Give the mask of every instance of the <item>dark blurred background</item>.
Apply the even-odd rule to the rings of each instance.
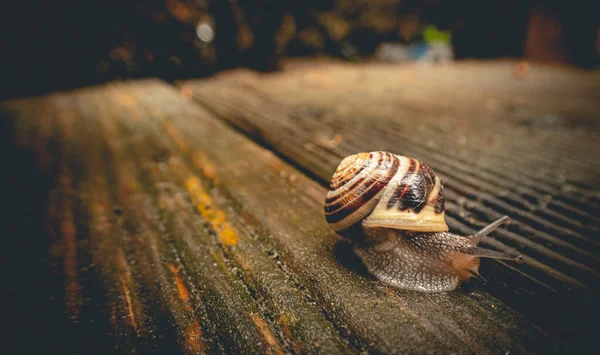
[[[0,98],[32,95],[118,79],[154,76],[169,80],[206,76],[223,69],[242,66],[264,71],[279,70],[282,57],[324,56],[354,61],[379,59],[396,61],[426,59],[431,42],[438,43],[436,59],[492,58],[513,57],[590,68],[598,67],[600,47],[598,14],[593,1],[475,0],[315,0],[293,1],[265,0],[89,0],[25,1],[9,0],[2,2],[0,16],[2,39]]]

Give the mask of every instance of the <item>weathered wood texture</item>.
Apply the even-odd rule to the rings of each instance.
[[[600,247],[600,166],[598,162],[600,131],[600,73],[580,72],[533,65],[528,72],[511,62],[467,63],[440,67],[378,65],[356,66],[340,64],[302,68],[268,76],[242,71],[225,74],[211,80],[181,83],[182,94],[191,97],[228,122],[326,186],[340,159],[351,153],[383,149],[418,158],[430,164],[445,182],[449,225],[457,232],[469,233],[504,214],[511,215],[513,222],[484,241],[489,246],[502,250],[518,250],[526,256],[525,265],[484,261],[483,272],[491,281],[485,289],[560,336],[578,344],[586,343],[594,333],[592,323],[599,315],[596,300],[599,285]]]
[[[459,98],[431,99],[399,86],[390,94],[394,76],[412,87],[409,75],[438,78],[424,69],[372,66],[363,68],[332,66],[261,77],[242,71],[202,83],[186,84],[181,93],[195,96],[210,110],[182,97],[175,88],[157,80],[120,83],[42,97],[0,103],[2,123],[11,125],[12,155],[25,160],[35,157],[36,166],[16,166],[8,172],[16,175],[4,190],[34,211],[33,201],[44,202],[42,228],[23,227],[39,221],[39,212],[25,216],[27,223],[13,222],[9,244],[34,250],[48,246],[48,251],[27,255],[20,249],[7,253],[10,266],[44,253],[50,278],[33,271],[16,284],[36,295],[30,299],[49,301],[39,320],[50,339],[46,353],[358,353],[451,352],[455,353],[589,351],[589,341],[578,336],[586,319],[573,300],[593,308],[589,298],[597,293],[598,204],[597,165],[593,158],[595,126],[568,125],[572,139],[585,144],[565,144],[570,134],[557,132],[555,127],[539,128],[535,120],[511,120],[512,130],[496,121],[503,116],[488,105],[478,109],[467,95],[458,109]],[[388,288],[367,275],[347,244],[327,227],[322,209],[326,181],[341,157],[349,152],[384,148],[426,159],[446,180],[450,227],[456,231],[468,233],[502,212],[518,221],[485,242],[498,249],[518,248],[528,256],[525,266],[485,261],[481,270],[490,281],[488,285],[472,283],[453,293],[425,294]],[[464,86],[483,101],[500,96]],[[557,156],[532,147],[535,141],[545,142]],[[231,128],[209,111],[213,111],[256,141]],[[529,113],[539,106],[514,108]],[[549,120],[554,125],[568,122],[560,118]],[[359,79],[363,89],[349,84]],[[569,324],[548,325],[556,319]],[[545,105],[558,104],[539,99]],[[596,316],[594,307],[587,315]]]

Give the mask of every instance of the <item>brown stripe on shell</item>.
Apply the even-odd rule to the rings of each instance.
[[[390,177],[388,173],[388,169],[392,169],[394,174],[397,171],[399,162],[397,157],[390,153],[380,152],[377,154],[377,164],[373,166],[373,155],[369,160],[368,164],[363,165],[359,172],[363,172],[363,175],[368,177],[373,176],[374,178],[381,175],[378,171],[385,171],[386,176],[384,177],[385,181],[389,181]],[[351,193],[365,184],[365,178],[363,177],[355,180],[351,186],[347,186],[341,185],[336,189],[331,188],[329,192],[335,193],[338,188],[344,187],[343,193],[333,195],[326,197],[325,205],[342,204],[349,198],[345,196],[351,196],[356,193]],[[352,181],[352,179],[346,179],[347,184]],[[352,178],[356,177],[356,173]],[[391,160],[391,166],[389,163]]]
[[[431,194],[434,189],[436,182],[436,175],[430,167],[422,162],[410,159],[411,166],[387,204],[388,210],[395,206],[401,211],[405,211],[410,210],[417,214],[428,204],[431,198]]]
[[[409,167],[405,175],[403,176],[401,181],[396,188],[396,189],[390,198],[387,202],[387,208],[391,209],[399,203],[401,203],[404,196],[408,191],[410,187],[413,176],[417,173],[419,168],[418,161],[412,158],[408,158],[408,163]]]
[[[355,158],[345,165],[341,171],[336,171],[336,172],[330,185],[330,192],[334,193],[335,192],[349,183],[354,179],[361,174],[364,176],[368,176],[370,174],[370,170],[374,170],[372,162],[373,162],[373,154],[369,153],[369,157],[365,159],[362,165],[358,169],[356,166],[361,159],[357,157],[359,154],[351,156]],[[343,195],[335,194],[326,198],[326,204],[332,204],[334,201],[343,199]],[[364,178],[359,177],[354,181],[353,185],[349,187],[345,187],[345,191],[351,191],[364,181]]]
[[[435,204],[434,205],[434,210],[436,214],[440,214],[440,213],[444,212],[445,208],[444,203],[445,205],[444,191],[440,180],[440,187],[437,195]]]
[[[342,160],[335,173],[330,183],[330,190],[336,190],[354,178],[362,171],[370,165],[373,158],[373,153],[360,153],[348,157]],[[363,164],[359,167],[357,167],[357,162],[363,159]]]
[[[369,201],[380,191],[385,187],[387,183],[375,180],[364,192],[359,191],[356,195],[357,197],[353,200],[351,202],[339,205],[333,205],[336,207],[340,207],[335,211],[331,212],[327,211],[329,210],[326,206],[326,218],[329,223],[335,223],[340,221],[347,217],[353,213],[357,210],[363,205]]]
[[[434,184],[431,192],[428,199],[427,204],[433,207],[434,213],[439,214],[444,211],[444,204],[445,200],[444,198],[443,183],[441,179],[431,171],[431,175],[433,176],[434,180]]]
[[[399,159],[394,155],[387,153],[380,153],[378,157],[377,165],[373,167],[373,171],[361,178],[356,180],[351,187],[335,198],[326,200],[325,210],[326,218],[329,223],[335,223],[341,221],[351,215],[377,195],[388,183],[398,169],[400,164]],[[388,164],[391,160],[391,166]]]
[[[434,196],[431,195],[434,193],[439,196],[439,191],[440,190],[436,191],[435,186],[438,181],[437,176],[429,166],[421,162],[422,166],[422,177],[423,175],[422,187],[424,195],[423,196],[423,204],[415,208],[415,212],[419,213],[422,208],[429,204],[431,200]]]

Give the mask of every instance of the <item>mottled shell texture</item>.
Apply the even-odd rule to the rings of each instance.
[[[379,151],[378,152],[360,153],[346,157],[339,165],[331,181],[325,204],[325,214],[327,220],[335,231],[342,234],[345,230],[356,225],[362,221],[362,228],[374,228],[381,227],[422,232],[436,232],[447,231],[448,227],[444,219],[444,196],[441,181],[429,166],[415,159]]]

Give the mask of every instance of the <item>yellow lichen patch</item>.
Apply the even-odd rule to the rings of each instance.
[[[235,246],[238,242],[237,234],[233,228],[229,224],[226,220],[225,213],[213,205],[213,200],[202,185],[200,179],[195,176],[191,176],[186,183],[186,189],[193,198],[196,205],[196,208],[202,217],[208,221],[217,234],[224,245]]]
[[[227,245],[237,245],[237,234],[232,228],[225,220],[225,216],[222,210],[216,210],[215,214],[215,218],[213,224],[218,231],[222,242]]]

